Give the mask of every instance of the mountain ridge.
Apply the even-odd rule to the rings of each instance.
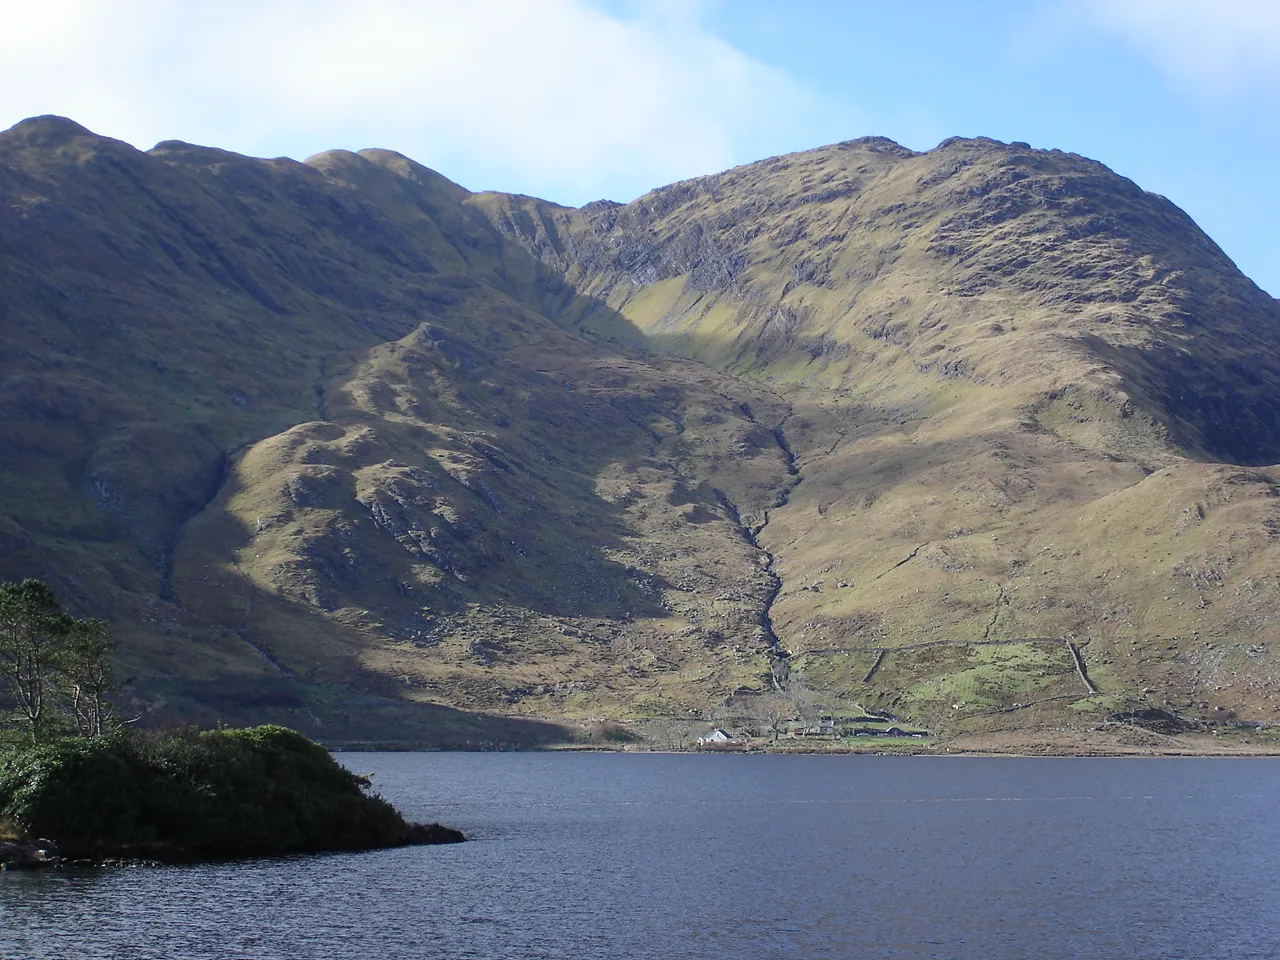
[[[0,246],[4,247],[3,492],[3,575],[46,574],[79,606],[118,620],[137,707],[158,717],[285,719],[321,736],[445,743],[544,742],[619,721],[672,732],[711,718],[758,729],[772,714],[890,709],[941,734],[986,736],[999,727],[1096,731],[1121,708],[1152,702],[1203,723],[1229,716],[1270,724],[1277,708],[1271,655],[1277,432],[1277,309],[1181,211],[1084,157],[958,137],[922,154],[870,137],[667,186],[629,203],[566,208],[528,197],[472,192],[390,150],[330,151],[306,160],[258,160],[169,140],[144,153],[66,121],[38,118],[0,135]]]

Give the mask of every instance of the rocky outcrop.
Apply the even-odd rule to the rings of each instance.
[[[49,840],[41,839],[25,841],[11,839],[0,841],[0,870],[16,870],[35,869],[62,864],[63,860],[59,855],[56,844]]]

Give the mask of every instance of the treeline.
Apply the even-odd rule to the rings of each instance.
[[[28,742],[35,743],[74,732],[87,737],[101,736],[110,725],[111,707],[108,696],[116,687],[111,664],[113,645],[104,622],[93,618],[78,619],[64,612],[49,586],[38,580],[28,579],[20,583],[0,583],[0,689],[12,703],[11,722],[22,729]]]

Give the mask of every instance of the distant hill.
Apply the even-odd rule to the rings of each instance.
[[[919,155],[881,138],[852,141],[658,189],[634,202],[570,209],[527,197],[470,192],[397,154],[380,150],[266,161],[171,141],[144,153],[48,116],[0,133],[0,578],[42,577],[72,609],[115,622],[134,706],[157,719],[284,721],[332,742],[539,743],[622,720],[659,733],[702,718],[745,728],[781,716],[887,711],[945,736],[1016,736],[1049,729],[1088,736],[1115,717],[1156,707],[1186,722],[1275,723],[1280,706],[1273,638],[1280,599],[1280,311],[1181,211],[1092,160],[985,140],[952,140]]]

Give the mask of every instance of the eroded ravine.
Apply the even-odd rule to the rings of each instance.
[[[803,481],[796,458],[788,443],[783,428],[789,414],[781,423],[770,431],[783,457],[790,482],[780,490],[773,505],[762,510],[760,522],[754,525],[744,522],[739,509],[723,492],[717,489],[716,495],[745,541],[765,559],[759,568],[770,583],[760,611],[760,625],[767,647],[770,664],[771,679],[775,692],[785,692],[789,676],[789,652],[782,644],[773,624],[772,609],[782,590],[782,580],[776,569],[776,556],[761,544],[760,536],[770,522],[770,511],[786,506],[793,490]],[[750,422],[757,423],[748,405],[744,404],[739,407]]]

